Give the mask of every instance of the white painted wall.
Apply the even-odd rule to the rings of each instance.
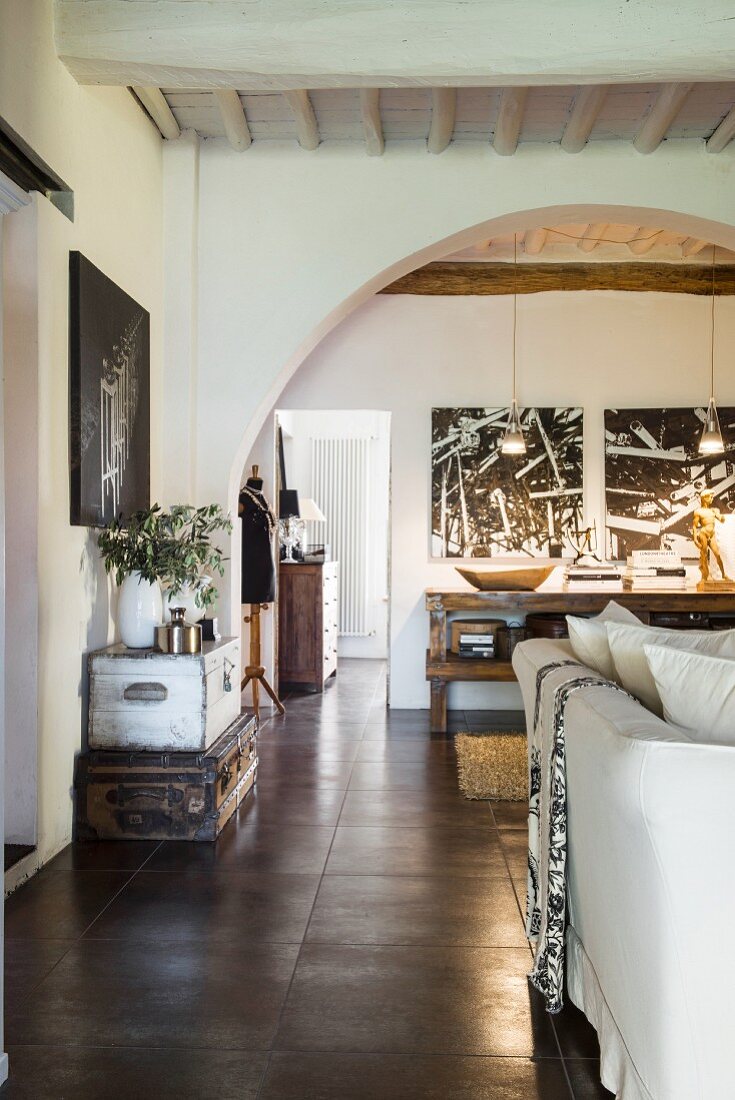
[[[452,297],[376,296],[343,321],[309,356],[279,398],[278,409],[321,407],[328,399],[334,406],[360,408],[374,401],[392,413],[392,602],[390,704],[395,707],[426,708],[429,700],[423,669],[429,629],[423,596],[425,586],[461,585],[452,563],[430,560],[430,415],[432,406],[501,405],[509,401],[511,381],[512,299],[508,297]],[[538,294],[519,298],[518,383],[523,404],[585,406],[585,514],[603,524],[603,409],[613,406],[693,405],[708,397],[709,299],[679,295],[599,292]],[[735,372],[731,369],[729,349],[735,340],[735,298],[717,299],[718,397],[722,404],[735,404]],[[516,706],[521,702],[516,685],[450,685],[450,706],[476,708]],[[268,463],[271,428],[266,424],[250,457]]]
[[[279,405],[279,394],[305,357],[334,326],[387,282],[422,263],[502,232],[588,220],[659,226],[735,246],[732,194],[735,148],[713,158],[695,143],[669,141],[648,158],[621,144],[597,143],[576,158],[553,146],[525,145],[512,157],[499,157],[487,146],[452,147],[436,158],[414,144],[397,145],[380,158],[365,157],[363,150],[326,145],[310,155],[295,147],[255,144],[242,155],[213,140],[202,145],[198,168],[197,354],[188,366],[196,392],[196,465],[193,492],[198,502],[219,500],[234,513],[242,470],[268,412]],[[241,612],[237,585],[225,578],[219,611],[224,630],[236,629]],[[167,149],[167,192],[184,185],[192,163],[174,163]],[[191,322],[182,302],[167,305],[166,333]],[[181,443],[164,433],[166,468],[180,463]],[[239,576],[239,544],[233,537],[231,576]],[[376,386],[362,407],[385,408]],[[358,380],[348,364],[341,384],[348,390]],[[169,421],[177,414],[174,401],[166,410]]]
[[[74,757],[81,747],[85,717],[86,653],[113,640],[112,606],[115,598],[99,564],[95,544],[88,530],[69,526],[68,449],[68,252],[76,248],[151,312],[152,493],[158,496],[161,481],[160,440],[162,365],[162,145],[160,137],[125,89],[80,88],[54,54],[51,0],[5,0],[0,9],[0,114],[74,190],[76,215],[73,224],[43,198],[35,201],[37,292],[23,272],[18,274],[20,308],[5,320],[17,345],[37,341],[36,377],[27,383],[38,390],[37,514],[23,521],[37,524],[38,681],[36,699],[28,699],[25,706],[38,709],[38,782],[39,796],[37,864],[44,862],[67,843],[71,834]],[[29,228],[9,218],[6,231],[20,234]],[[176,394],[171,399],[172,415],[176,410]],[[28,596],[31,615],[33,592]]]
[[[315,499],[318,506],[325,510],[323,503],[316,496],[312,481],[311,460],[311,439],[316,438],[367,438],[371,440],[367,531],[369,628],[371,633],[368,637],[339,636],[339,656],[378,659],[387,657],[388,604],[386,599],[388,587],[388,573],[390,466],[390,414],[371,410],[354,409],[278,410],[277,414],[284,434],[284,453],[289,488],[297,488],[300,496]],[[313,530],[313,541],[324,542],[326,525],[322,523]],[[340,562],[340,573],[344,574],[345,564]],[[332,400],[325,392],[324,401]]]

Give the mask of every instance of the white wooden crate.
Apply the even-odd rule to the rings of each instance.
[[[117,645],[90,654],[89,747],[93,749],[122,749],[160,751],[204,751],[240,713],[240,646],[237,638],[224,638],[217,642],[204,642],[201,655],[165,654],[155,650],[136,650]]]

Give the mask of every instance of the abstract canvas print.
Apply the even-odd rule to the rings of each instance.
[[[102,526],[115,516],[126,515],[150,505],[150,314],[78,252],[70,252],[70,482],[71,524],[81,526]]]
[[[579,408],[528,408],[523,409],[521,415],[527,447],[526,454],[505,457],[500,450],[508,415],[508,408],[436,408],[432,410],[432,557],[536,557],[569,555],[573,553],[569,539],[581,527],[583,496],[583,410]]]
[[[699,495],[705,487],[715,494],[715,506],[725,513],[735,511],[735,408],[719,408],[719,415],[725,450],[723,454],[703,456],[697,452],[706,411],[705,407],[656,409],[605,409],[605,473],[606,519],[610,542],[608,553],[621,561],[634,549],[669,547],[685,557],[696,556],[690,534],[692,514],[699,503]]]

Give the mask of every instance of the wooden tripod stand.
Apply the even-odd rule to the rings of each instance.
[[[250,625],[250,663],[245,667],[243,679],[241,683],[241,691],[244,691],[248,684],[252,682],[252,688],[253,708],[256,718],[259,718],[259,685],[261,684],[272,700],[280,714],[285,714],[285,708],[267,679],[265,675],[265,669],[261,662],[261,631],[260,614],[262,609],[267,609],[269,605],[257,603],[250,605],[250,616],[245,616],[244,621]]]

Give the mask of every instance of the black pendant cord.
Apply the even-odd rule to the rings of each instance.
[[[712,251],[711,274],[711,361],[710,384],[710,400],[714,400],[714,373],[715,351],[715,271],[716,245],[712,244]]]

